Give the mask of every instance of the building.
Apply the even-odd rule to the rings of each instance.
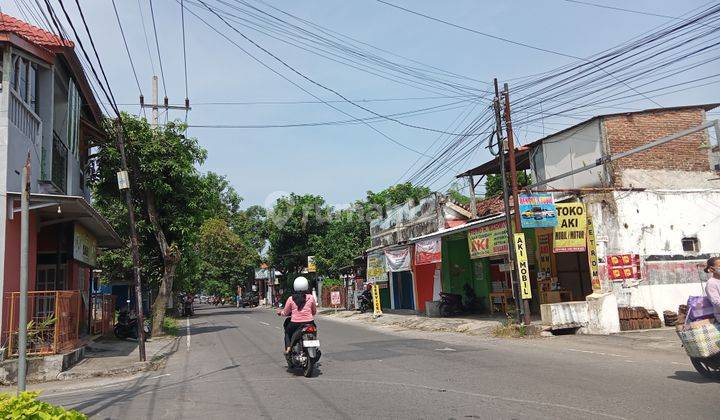
[[[552,192],[556,203],[563,203],[584,210],[580,223],[592,220],[599,266],[597,287],[592,287],[594,273],[591,269],[585,233],[579,233],[580,245],[558,251],[552,242],[558,237],[552,229],[525,231],[528,243],[535,246],[536,263],[532,263],[534,311],[538,311],[540,303],[554,304],[558,301],[584,301],[589,294],[605,295],[619,306],[640,306],[657,311],[676,310],[689,296],[702,294],[702,282],[706,276],[697,268],[708,256],[720,254],[720,238],[717,234],[720,218],[720,178],[717,171],[718,147],[713,145],[707,129],[700,130],[666,143],[609,163],[605,159],[648,143],[701,125],[707,121],[706,112],[719,104],[703,104],[596,116],[552,135],[543,138],[516,150],[517,170],[530,170],[536,182],[550,181],[534,190]],[[458,176],[481,176],[499,173],[497,158]],[[547,280],[552,282],[555,293],[552,302],[543,302],[542,296],[547,296],[539,261],[547,261],[550,270]],[[593,163],[601,164],[569,176],[560,175]],[[617,318],[606,324],[603,331],[615,331]]]
[[[0,287],[2,291],[0,335],[12,352],[17,329],[20,268],[20,212],[21,172],[28,156],[31,165],[29,305],[30,318],[37,325],[44,323],[44,329],[36,335],[41,342],[30,344],[30,353],[57,352],[74,345],[81,335],[89,330],[91,306],[90,284],[98,248],[113,248],[121,245],[118,235],[103,217],[92,207],[87,178],[92,169],[89,160],[89,152],[92,146],[106,137],[100,127],[102,114],[71,42],[0,12],[0,45],[2,80],[0,96],[0,197],[0,238]]]

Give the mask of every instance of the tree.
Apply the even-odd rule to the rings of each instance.
[[[465,195],[460,192],[461,186],[457,183],[453,183],[447,191],[446,194],[454,201],[462,205],[469,205],[471,201],[469,197]]]
[[[502,194],[502,179],[499,174],[495,175],[491,174],[487,176],[485,187],[485,198],[489,198],[498,196]],[[532,184],[532,179],[531,175],[524,171],[519,171],[521,172],[517,172],[517,177],[518,187],[523,187]],[[508,188],[510,188],[510,182],[508,176]]]
[[[219,218],[213,218],[205,221],[200,228],[197,246],[202,255],[199,264],[199,272],[200,280],[197,284],[198,288],[210,293],[227,295],[232,294],[236,286],[242,283],[247,277],[248,272],[254,268],[259,262],[258,254],[250,243],[244,240],[230,228],[226,220]]]
[[[130,182],[138,214],[138,231],[141,236],[145,264],[152,270],[161,269],[159,282],[153,285],[157,287],[156,299],[153,304],[153,334],[160,334],[165,313],[165,309],[182,256],[181,250],[194,242],[193,235],[206,216],[207,204],[204,200],[207,196],[206,181],[195,168],[206,158],[206,151],[199,146],[196,139],[184,137],[185,126],[171,122],[158,129],[152,129],[145,119],[124,114],[122,116],[128,161]],[[126,214],[122,209],[122,201],[116,182],[116,173],[119,169],[119,154],[113,142],[99,144],[96,157],[99,170],[93,179],[96,203],[101,212],[116,226],[127,226]],[[102,261],[108,264],[119,263],[124,270],[127,266],[127,258],[108,258]],[[109,137],[114,139],[116,135],[114,124],[106,124]],[[151,247],[149,238],[155,238],[155,246]],[[154,281],[158,277],[149,277]],[[144,272],[149,275],[147,267]]]
[[[310,244],[314,252],[318,272],[327,276],[336,276],[340,274],[341,268],[352,265],[354,258],[360,255],[369,245],[369,233],[368,224],[354,208],[337,212],[333,217],[324,235],[315,235],[310,238]]]

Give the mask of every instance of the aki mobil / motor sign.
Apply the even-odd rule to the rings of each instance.
[[[553,232],[553,253],[570,252],[584,252],[586,249],[586,218],[585,207],[583,203],[575,202],[571,203],[560,203],[556,205],[558,213],[558,223]]]
[[[552,193],[534,193],[532,194],[519,194],[518,199],[520,215],[521,215],[521,224],[523,228],[531,228],[554,227],[558,224],[557,212]]]

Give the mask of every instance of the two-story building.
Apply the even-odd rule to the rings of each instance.
[[[92,145],[106,136],[100,127],[103,116],[71,42],[0,12],[0,216],[0,288],[2,292],[0,334],[2,345],[12,353],[17,329],[20,268],[20,211],[21,171],[29,155],[31,167],[29,309],[29,319],[45,326],[36,336],[39,342],[30,344],[30,351],[37,353],[58,352],[73,344],[89,328],[91,307],[90,282],[98,248],[120,247],[119,237],[105,219],[93,209],[86,180],[91,170],[89,155]]]
[[[535,229],[535,235],[526,233],[530,245],[534,245],[535,261],[547,261],[547,270],[533,263],[533,310],[539,311],[539,305],[546,303],[537,297],[552,296],[558,300],[584,301],[588,295],[608,294],[621,307],[644,307],[660,314],[667,310],[675,311],[692,295],[701,295],[706,275],[697,266],[710,256],[720,254],[720,175],[717,168],[718,150],[707,129],[700,130],[647,150],[610,162],[606,158],[707,123],[706,113],[720,104],[702,104],[595,116],[585,121],[516,149],[517,170],[530,170],[535,182],[553,180],[533,190],[553,193],[556,202],[569,203],[584,214],[577,219],[581,224],[592,218],[599,269],[600,290],[592,285],[593,272],[588,254],[592,249],[583,236],[575,247],[554,247],[554,229]],[[499,173],[499,158],[458,175],[475,177]],[[566,176],[560,176],[584,166],[598,163],[596,167]],[[617,322],[605,323],[606,331],[617,330]],[[548,283],[534,281],[544,275],[548,278]],[[540,290],[550,284],[553,290]]]

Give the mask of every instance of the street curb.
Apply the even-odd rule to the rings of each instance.
[[[156,370],[162,367],[165,363],[168,357],[175,353],[179,346],[179,337],[176,337],[171,340],[154,355],[150,360],[143,362],[135,362],[131,366],[115,368],[101,371],[83,372],[76,372],[68,371],[62,372],[58,375],[57,380],[62,381],[84,379],[125,375],[129,375],[137,373]]]
[[[376,318],[369,314],[361,314],[349,311],[344,311],[337,314],[322,314],[322,318],[332,319],[344,322],[353,322],[398,327],[413,330],[429,332],[448,332],[476,336],[487,336],[491,337],[493,330],[499,325],[503,324],[498,321],[480,321],[466,320],[454,318],[444,322],[436,318],[430,318],[418,316],[412,316],[384,315]]]

